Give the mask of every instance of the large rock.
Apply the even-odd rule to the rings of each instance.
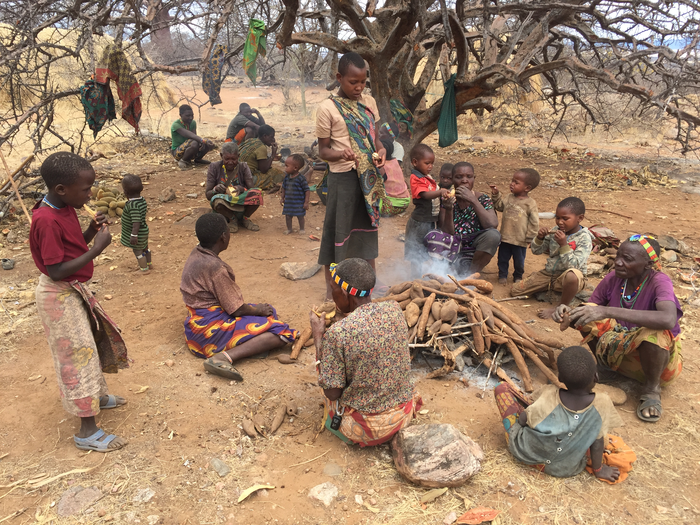
[[[281,265],[279,271],[280,275],[286,278],[294,281],[308,279],[317,273],[320,269],[321,265],[314,263],[302,263],[286,262]]]
[[[684,254],[690,254],[690,247],[686,243],[668,235],[660,235],[657,239],[660,246],[666,250],[670,250],[678,252]]]
[[[464,435],[450,424],[429,424],[412,426],[402,430],[393,438],[392,447],[395,465],[400,474],[413,483],[428,487],[454,487],[462,485],[479,471],[484,455],[480,447],[470,438]]]
[[[163,189],[159,197],[160,202],[168,202],[176,199],[176,193],[174,189],[168,187],[168,188]]]
[[[311,489],[308,494],[308,497],[322,502],[327,508],[338,495],[338,488],[330,482],[326,482],[316,486]]]
[[[85,488],[79,485],[70,488],[63,494],[58,504],[57,509],[58,515],[63,517],[76,515],[89,507],[103,497],[101,491],[96,487]]]

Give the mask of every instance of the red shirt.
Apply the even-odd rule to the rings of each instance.
[[[43,274],[48,275],[46,267],[75,259],[88,251],[88,246],[84,239],[83,234],[75,209],[71,206],[67,205],[57,210],[47,206],[41,207],[41,201],[32,209],[32,222],[29,236],[31,253],[37,267]],[[76,280],[81,282],[85,282],[92,278],[94,266],[92,260],[76,273],[62,280],[68,282]]]

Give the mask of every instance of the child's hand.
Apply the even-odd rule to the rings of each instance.
[[[440,198],[444,200],[445,199],[449,198],[451,194],[450,190],[446,188],[441,188],[440,190],[439,188],[440,194]]]
[[[594,473],[595,477],[599,479],[603,479],[612,482],[614,482],[618,480],[620,473],[619,469],[616,467],[612,467],[608,465],[603,464],[600,471]]]
[[[549,233],[549,229],[546,227],[544,227],[539,229],[537,236],[538,239],[543,240],[548,233]]]
[[[91,221],[91,226],[94,230],[99,231],[103,224],[109,224],[108,218],[102,211],[96,211],[95,219]]]
[[[305,210],[309,210],[309,206],[310,206],[309,202],[305,202],[303,206],[304,211]]]
[[[130,245],[135,246],[138,244],[138,235],[132,233],[130,236]]]
[[[454,205],[456,201],[456,198],[448,194],[447,198],[443,196],[441,199],[443,208],[449,210],[453,209]]]
[[[110,233],[107,225],[103,225],[100,230],[95,236],[94,241],[94,247],[101,253],[105,249],[111,244],[112,237]]]
[[[566,233],[565,232],[561,230],[557,230],[554,235],[554,240],[561,246],[565,246],[567,243]]]
[[[490,189],[491,187],[491,192],[492,196],[495,196],[499,194],[500,193],[496,185],[492,184],[489,184]]]

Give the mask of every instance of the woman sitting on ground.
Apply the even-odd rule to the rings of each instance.
[[[318,359],[318,380],[325,397],[325,427],[346,443],[356,443],[366,447],[388,442],[394,434],[410,423],[423,402],[415,394],[410,379],[410,361],[407,328],[400,306],[394,301],[371,303],[371,293],[376,281],[375,272],[367,261],[357,258],[351,258],[330,266],[332,294],[337,310],[348,316],[332,325],[325,331],[325,319],[310,311],[310,321]]]
[[[679,320],[683,314],[679,301],[675,295],[671,279],[660,271],[659,260],[660,246],[652,236],[634,235],[621,244],[615,259],[614,272],[609,273],[597,286],[587,305],[571,309],[565,305],[559,305],[552,318],[561,323],[564,312],[568,313],[571,325],[579,329],[602,367],[639,381],[643,386],[636,415],[645,422],[657,422],[662,414],[660,387],[665,386],[677,378],[682,369],[681,349]]]
[[[275,140],[275,131],[270,125],[263,125],[258,128],[258,137],[246,139],[239,147],[240,155],[240,160],[247,163],[251,171],[256,186],[263,190],[269,190],[274,187],[279,185],[284,180],[285,172],[279,168],[273,167],[273,163],[277,154],[277,150],[278,146]],[[268,158],[267,150],[267,146],[271,147],[271,154]]]
[[[177,162],[180,169],[186,169],[190,166],[190,162],[197,164],[209,164],[209,161],[202,159],[208,152],[216,148],[213,142],[197,135],[197,126],[191,106],[187,105],[182,105],[179,109],[180,118],[173,123],[171,127],[171,153]]]
[[[245,304],[231,267],[219,258],[219,254],[228,248],[230,239],[228,224],[223,216],[216,213],[210,213],[200,217],[196,222],[195,231],[200,244],[194,248],[184,266],[180,288],[188,313],[184,326],[188,348],[195,356],[206,359],[203,366],[209,373],[240,381],[244,378],[233,365],[235,361],[281,347],[296,340],[297,331],[277,319],[276,310],[269,304]]]
[[[205,192],[213,210],[225,217],[229,224],[229,228],[232,233],[237,232],[239,223],[248,230],[259,231],[259,226],[253,223],[250,218],[263,202],[262,191],[254,187],[253,178],[247,163],[239,161],[239,148],[235,142],[227,142],[222,145],[220,154],[222,160],[211,164],[208,169]]]

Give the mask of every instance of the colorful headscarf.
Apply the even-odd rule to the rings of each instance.
[[[334,281],[338,285],[349,294],[354,296],[361,297],[366,297],[370,295],[373,289],[367,290],[360,290],[354,287],[345,281],[338,275],[337,270],[337,263],[331,263],[330,268],[331,277]]]
[[[662,269],[658,255],[647,239],[655,239],[654,237],[649,235],[636,234],[631,236],[628,240],[631,242],[639,242],[645,250],[651,261],[655,263],[658,269]]]

